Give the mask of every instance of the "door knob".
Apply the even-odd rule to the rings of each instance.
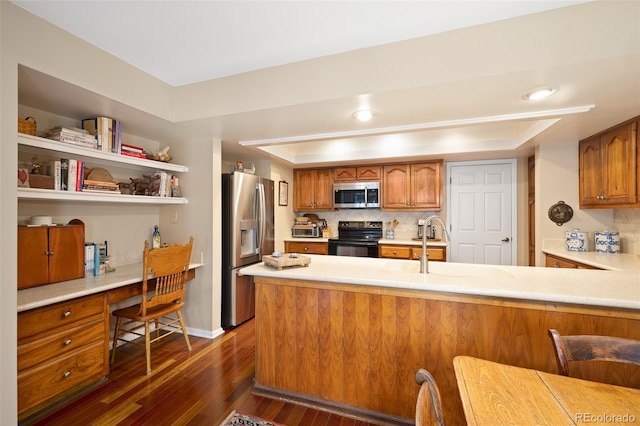
[[[508,237],[506,237],[501,240],[501,241],[506,243],[507,242],[511,241],[510,240],[510,238]]]

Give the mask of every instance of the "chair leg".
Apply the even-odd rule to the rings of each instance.
[[[120,322],[121,318],[120,317],[116,317],[116,322],[113,341],[112,347],[112,351],[110,363],[113,363],[115,359],[115,356],[117,345],[119,334],[120,326]]]
[[[150,352],[150,332],[149,321],[145,321],[145,345],[146,355],[147,375],[151,374]]]
[[[180,323],[184,338],[188,348],[188,352],[192,350],[187,332],[186,326],[184,322],[183,318],[181,314],[181,311],[177,311],[177,315]]]

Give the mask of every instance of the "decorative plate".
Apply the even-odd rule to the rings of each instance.
[[[548,215],[551,221],[555,222],[559,226],[571,220],[573,216],[573,209],[567,204],[563,201],[559,201],[559,202],[551,206],[548,211]]]

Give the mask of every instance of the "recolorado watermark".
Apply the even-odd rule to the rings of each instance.
[[[603,413],[599,414],[587,413],[576,413],[575,417],[576,423],[592,423],[596,424],[601,423],[615,424],[636,423],[637,419],[636,415],[630,414],[620,414],[622,415],[615,414]]]

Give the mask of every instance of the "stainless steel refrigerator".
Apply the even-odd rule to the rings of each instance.
[[[274,182],[254,175],[240,172],[222,174],[222,245],[223,249],[222,260],[222,327],[227,328],[236,326],[255,316],[255,289],[252,276],[238,275],[238,269],[262,261],[262,254],[272,254],[274,247]]]

